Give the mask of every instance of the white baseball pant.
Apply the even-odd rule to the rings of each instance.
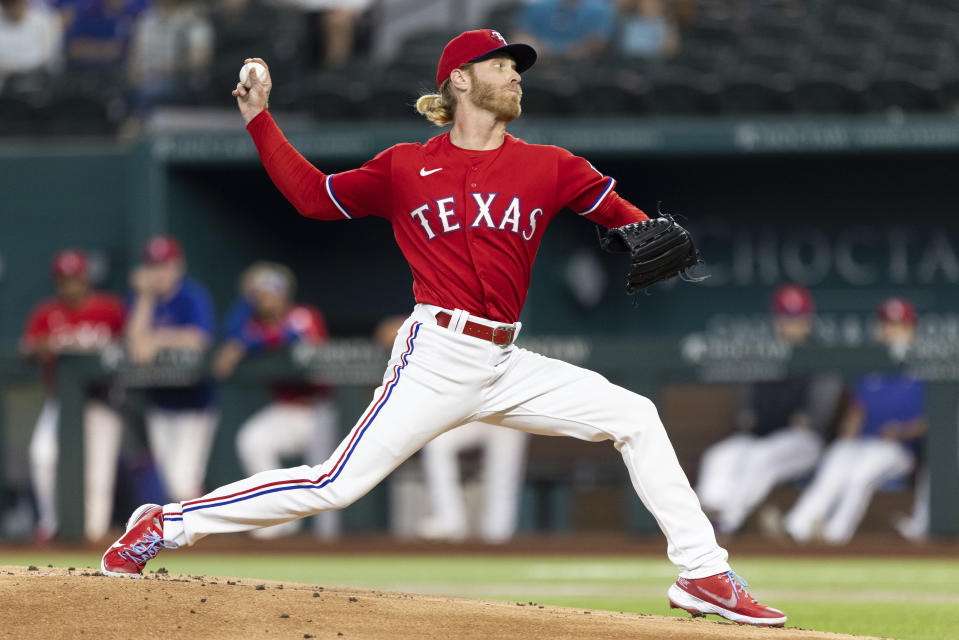
[[[238,457],[244,472],[249,475],[281,467],[282,458],[299,457],[309,464],[316,464],[327,458],[332,450],[337,433],[338,415],[335,403],[328,398],[308,403],[276,401],[258,410],[243,424],[237,434],[236,447]],[[314,518],[314,532],[319,537],[330,539],[336,537],[340,531],[340,515],[338,511],[329,511],[320,514]],[[256,538],[276,538],[294,534],[299,530],[299,522],[294,520],[282,524],[255,530],[251,532]]]
[[[754,510],[777,484],[802,477],[814,469],[823,449],[822,438],[810,429],[785,427],[760,438],[744,434],[733,435],[715,444],[704,453],[697,484],[697,491],[703,506],[716,512],[718,531],[731,534],[738,530]]]
[[[453,309],[448,329],[436,325],[437,306],[419,304],[399,330],[387,371],[367,410],[329,459],[320,465],[267,471],[217,489],[201,498],[164,505],[164,538],[190,545],[208,534],[243,531],[278,524],[331,509],[344,508],[361,497],[428,441],[456,426],[477,420],[538,434],[570,436],[589,441],[611,440],[622,455],[636,492],[658,522],[668,541],[667,554],[685,578],[705,577],[729,570],[726,551],[716,543],[714,532],[684,474],[652,401],[611,383],[597,373],[510,345],[502,346],[461,334],[466,319],[498,327],[495,323]]]
[[[818,526],[822,525],[822,538],[830,544],[844,544],[851,539],[862,519],[874,492],[887,480],[912,471],[915,456],[898,442],[873,438],[841,438],[828,448],[813,480],[787,515],[784,523],[787,533],[797,541],[804,542],[812,539]]]
[[[117,466],[122,436],[122,422],[118,413],[102,402],[89,399],[84,406],[84,534],[91,542],[101,539],[109,529],[113,508]],[[32,435],[28,451],[31,475],[39,517],[37,525],[46,535],[53,535],[59,527],[57,503],[57,468],[59,457],[58,435],[60,406],[56,399],[48,398],[44,404]]]
[[[454,540],[467,538],[470,533],[458,457],[461,452],[472,447],[480,447],[482,452],[482,473],[483,503],[479,526],[479,534],[486,542],[499,543],[509,540],[515,534],[523,484],[528,435],[521,431],[497,427],[478,422],[474,422],[451,429],[427,443],[421,451],[421,460],[433,512],[422,525],[423,537]]]
[[[913,541],[922,541],[928,536],[930,519],[930,473],[928,467],[922,467],[918,473],[914,490],[914,498],[911,513],[907,516],[902,516],[896,519],[895,527],[902,536]]]
[[[168,495],[176,501],[202,492],[207,465],[219,417],[214,409],[188,410],[179,410],[152,408],[146,411],[146,425],[149,445]]]

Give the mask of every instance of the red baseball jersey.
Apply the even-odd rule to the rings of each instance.
[[[567,207],[601,225],[611,227],[647,219],[644,213],[614,193],[615,181],[596,170],[589,162],[559,147],[530,144],[507,134],[503,145],[491,151],[466,150],[453,145],[447,132],[424,143],[404,143],[388,148],[360,168],[328,176],[315,168],[290,145],[267,111],[250,121],[248,128],[271,179],[303,216],[329,220],[375,215],[390,220],[398,245],[411,266],[415,301],[452,309],[463,309],[475,315],[507,323],[517,321],[527,295],[535,255],[546,226],[558,212]]]
[[[319,344],[327,339],[329,335],[325,320],[319,309],[312,305],[298,304],[291,307],[277,322],[267,323],[252,315],[228,330],[228,337],[240,342],[249,349],[263,348],[270,349],[277,349],[293,342],[300,341],[310,344]]]
[[[229,336],[252,348],[263,347],[267,349],[277,349],[295,342],[317,345],[327,340],[329,335],[325,320],[319,309],[311,305],[297,304],[290,308],[281,320],[275,323],[267,323],[251,316],[235,335]],[[329,394],[330,387],[307,382],[293,382],[286,381],[274,383],[270,387],[275,400],[287,402],[309,403]]]
[[[47,342],[53,352],[69,345],[81,349],[97,349],[105,346],[120,335],[124,321],[124,304],[120,298],[110,294],[94,292],[78,307],[71,307],[56,299],[50,299],[37,305],[28,319],[22,340],[25,347],[30,348],[43,341]],[[45,363],[45,377],[48,384],[53,383],[53,362]]]

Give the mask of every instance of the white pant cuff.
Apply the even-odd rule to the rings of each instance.
[[[186,536],[182,513],[182,508],[180,503],[170,503],[163,506],[164,519],[163,528],[163,538],[172,541],[181,546],[185,546],[189,544]]]

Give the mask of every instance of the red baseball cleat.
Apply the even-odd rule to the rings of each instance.
[[[179,545],[173,541],[163,539],[163,513],[161,505],[151,504],[144,504],[134,511],[127,522],[126,531],[104,554],[101,560],[101,573],[107,576],[120,577],[140,578],[147,561],[155,557],[163,548],[176,549]]]
[[[667,591],[671,607],[684,609],[696,617],[715,614],[741,624],[782,627],[786,621],[786,615],[780,611],[762,604],[753,599],[746,590],[747,583],[732,571],[699,579],[689,579],[680,577]]]

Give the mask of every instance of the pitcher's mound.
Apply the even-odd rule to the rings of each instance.
[[[29,567],[0,567],[0,635],[24,640],[165,638],[237,640],[247,638],[400,640],[493,640],[499,638],[571,640],[611,638],[652,639],[748,639],[801,640],[854,638],[850,636],[789,629],[763,629],[710,621],[543,606],[534,603],[498,602],[241,579],[152,573],[140,580],[102,577],[95,569],[71,568]]]

